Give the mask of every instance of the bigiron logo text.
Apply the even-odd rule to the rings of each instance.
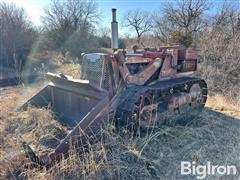
[[[195,161],[191,162],[187,161],[181,161],[181,175],[195,175],[197,179],[202,179],[206,178],[207,175],[235,175],[237,174],[237,170],[236,166],[232,165],[226,165],[228,166],[220,165],[212,165],[211,162],[208,161],[206,165],[197,165]]]

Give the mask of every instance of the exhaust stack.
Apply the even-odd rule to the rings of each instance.
[[[111,29],[112,33],[111,44],[111,48],[114,50],[112,51],[116,51],[118,48],[118,22],[116,20],[116,9],[114,9],[116,8],[112,9],[112,16]]]

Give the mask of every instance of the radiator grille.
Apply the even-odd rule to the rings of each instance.
[[[103,63],[103,59],[104,60],[102,56],[97,54],[91,54],[89,55],[85,55],[82,62],[81,69],[81,79],[85,80],[89,80],[92,83],[100,87],[102,78]]]
[[[188,60],[182,61],[184,62],[180,64],[180,68],[177,70],[180,72],[185,72],[196,71],[197,69],[197,60],[193,59],[195,60]]]

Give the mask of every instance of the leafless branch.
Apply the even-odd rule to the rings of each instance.
[[[152,28],[153,27],[152,22],[152,18],[150,14],[146,12],[141,10],[142,9],[136,9],[138,10],[129,11],[126,13],[123,21],[123,25],[126,27],[130,27],[130,28],[134,29],[137,35],[137,43],[139,44],[141,43],[141,39],[144,33],[149,32]]]

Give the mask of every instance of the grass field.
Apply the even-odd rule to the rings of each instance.
[[[7,178],[13,178],[20,177],[24,178],[55,179],[63,178],[68,179],[125,179],[194,179],[194,176],[180,176],[180,164],[182,160],[193,161],[203,164],[210,160],[213,164],[235,165],[240,168],[239,160],[240,154],[240,133],[239,126],[234,125],[230,122],[240,122],[240,113],[239,108],[230,103],[220,95],[209,97],[205,109],[193,122],[186,126],[174,126],[176,127],[165,126],[157,127],[142,137],[134,137],[129,134],[121,136],[113,131],[110,125],[105,132],[106,142],[100,142],[92,146],[89,152],[85,153],[83,157],[78,156],[73,152],[69,158],[47,171],[42,170],[37,168],[33,169],[24,167],[30,161],[23,156],[18,137],[14,131],[10,129],[16,122],[16,115],[19,121],[19,116],[16,112],[17,107],[33,94],[41,87],[39,84],[37,86],[23,87],[10,87],[1,89],[0,102],[1,111],[0,116],[1,122],[0,126],[1,134],[0,139],[1,143],[0,152],[0,161],[1,176]],[[28,123],[31,119],[36,118],[30,124],[32,128],[28,135],[23,135],[24,140],[28,140],[32,138],[41,139],[45,134],[40,129],[47,126],[53,129],[56,127],[53,122],[56,122],[51,114],[48,110],[42,110],[32,109],[26,114],[21,114],[21,124]],[[207,179],[219,179],[219,176],[208,176]],[[230,178],[237,179],[237,175]],[[220,177],[224,179],[231,177]]]

